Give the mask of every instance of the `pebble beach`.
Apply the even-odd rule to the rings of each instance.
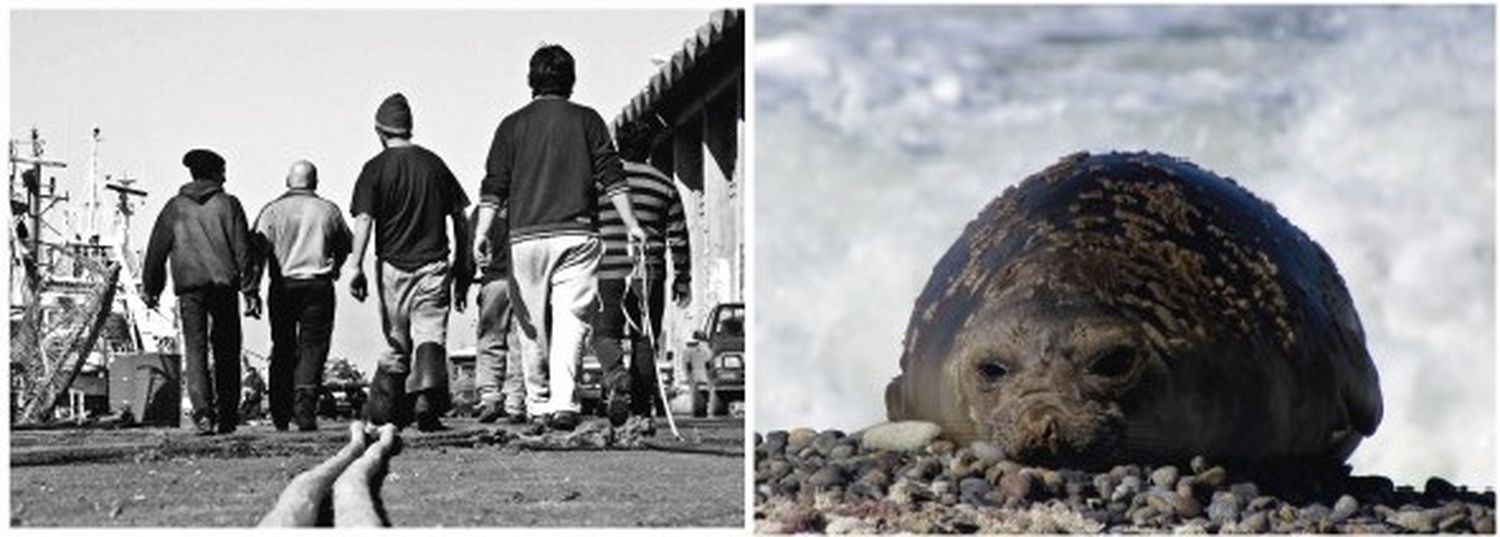
[[[938,426],[923,421],[882,424],[857,433],[801,428],[755,434],[755,531],[763,533],[1283,533],[1495,533],[1495,497],[1493,489],[1476,491],[1435,476],[1419,486],[1398,484],[1383,476],[1339,475],[1306,482],[1265,484],[1197,456],[1183,465],[1117,465],[1105,470],[1035,467],[1008,460],[998,447],[982,440],[963,447],[941,438]]]

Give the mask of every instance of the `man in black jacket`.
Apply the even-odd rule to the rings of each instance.
[[[236,429],[240,383],[240,356],[242,340],[237,292],[246,294],[247,315],[259,318],[260,302],[253,289],[246,286],[252,262],[246,218],[239,200],[223,190],[225,159],[207,149],[195,149],[184,155],[182,163],[190,170],[193,180],[181,187],[180,192],[166,203],[152,230],[143,267],[143,297],[148,307],[155,309],[165,284],[165,266],[170,258],[171,272],[181,320],[188,393],[192,408],[192,418],[200,434],[229,433]],[[208,360],[211,346],[213,359],[211,372]]]

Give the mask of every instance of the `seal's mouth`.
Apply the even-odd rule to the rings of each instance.
[[[1053,467],[1062,466],[1088,468],[1108,465],[1117,460],[1124,450],[1124,419],[1116,406],[1102,402],[1063,397],[1055,394],[1034,394],[1013,403],[998,405],[990,417],[990,438],[1004,450],[1010,459],[1029,464]]]

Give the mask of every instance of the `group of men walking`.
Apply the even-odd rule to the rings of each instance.
[[[352,297],[364,302],[370,286],[363,262],[372,233],[375,245],[374,279],[386,349],[378,361],[363,414],[371,421],[428,431],[444,428],[440,419],[450,408],[446,347],[449,310],[463,311],[476,273],[479,277],[476,376],[483,422],[533,420],[557,429],[573,429],[581,419],[576,382],[582,357],[591,342],[604,371],[608,415],[617,426],[631,414],[651,415],[657,379],[651,335],[660,330],[666,274],[663,252],[670,249],[674,264],[673,297],[689,300],[687,237],[681,202],[669,177],[643,163],[646,154],[618,154],[603,120],[593,109],[569,101],[576,76],[572,55],[558,45],[547,45],[532,54],[528,79],[534,99],[502,120],[493,137],[477,209],[466,215],[470,200],[441,157],[412,142],[412,113],[405,96],[392,94],[377,109],[374,129],[384,149],[359,172],[350,205],[352,231],[333,203],[317,195],[317,168],[307,160],[294,163],[287,177],[288,192],[267,205],[250,226],[238,200],[223,190],[225,160],[210,150],[194,149],[182,159],[194,178],[165,206],[153,229],[143,269],[144,299],[153,309],[164,286],[167,260],[179,302],[188,389],[196,427],[204,434],[233,432],[237,423],[241,335],[238,314],[239,295],[244,295],[246,316],[260,317],[260,274],[270,274],[268,301],[271,330],[270,411],[276,429],[316,430],[316,407],[335,316],[334,283],[345,272]],[[629,125],[614,135],[624,149],[646,147],[659,129]],[[507,344],[514,323],[519,349]],[[633,355],[627,369],[624,357],[627,338]]]

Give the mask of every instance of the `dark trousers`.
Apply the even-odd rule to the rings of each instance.
[[[631,414],[650,416],[654,408],[665,414],[666,410],[658,397],[656,385],[658,381],[654,348],[644,332],[636,327],[645,320],[642,314],[640,284],[630,286],[625,279],[600,279],[598,285],[602,310],[596,320],[595,352],[598,356],[606,386],[612,389],[624,387],[620,381],[614,380],[626,375],[624,383],[630,392]],[[647,280],[648,291],[645,296],[650,313],[650,330],[659,342],[665,294],[665,279]],[[631,364],[627,372],[622,364],[626,337],[631,341]]]
[[[269,388],[270,412],[274,423],[287,423],[293,415],[293,400],[296,390],[309,390],[311,394],[303,394],[314,407],[306,415],[310,419],[315,408],[317,391],[322,382],[322,374],[329,351],[335,308],[333,280],[322,278],[309,279],[287,279],[271,283],[268,302],[272,344],[269,371]]]
[[[182,327],[187,389],[195,420],[201,429],[216,423],[220,430],[231,429],[236,425],[240,390],[240,368],[242,336],[239,314],[239,303],[236,290],[230,287],[213,286],[178,292],[179,315]],[[212,351],[212,370],[209,365],[210,347]]]

